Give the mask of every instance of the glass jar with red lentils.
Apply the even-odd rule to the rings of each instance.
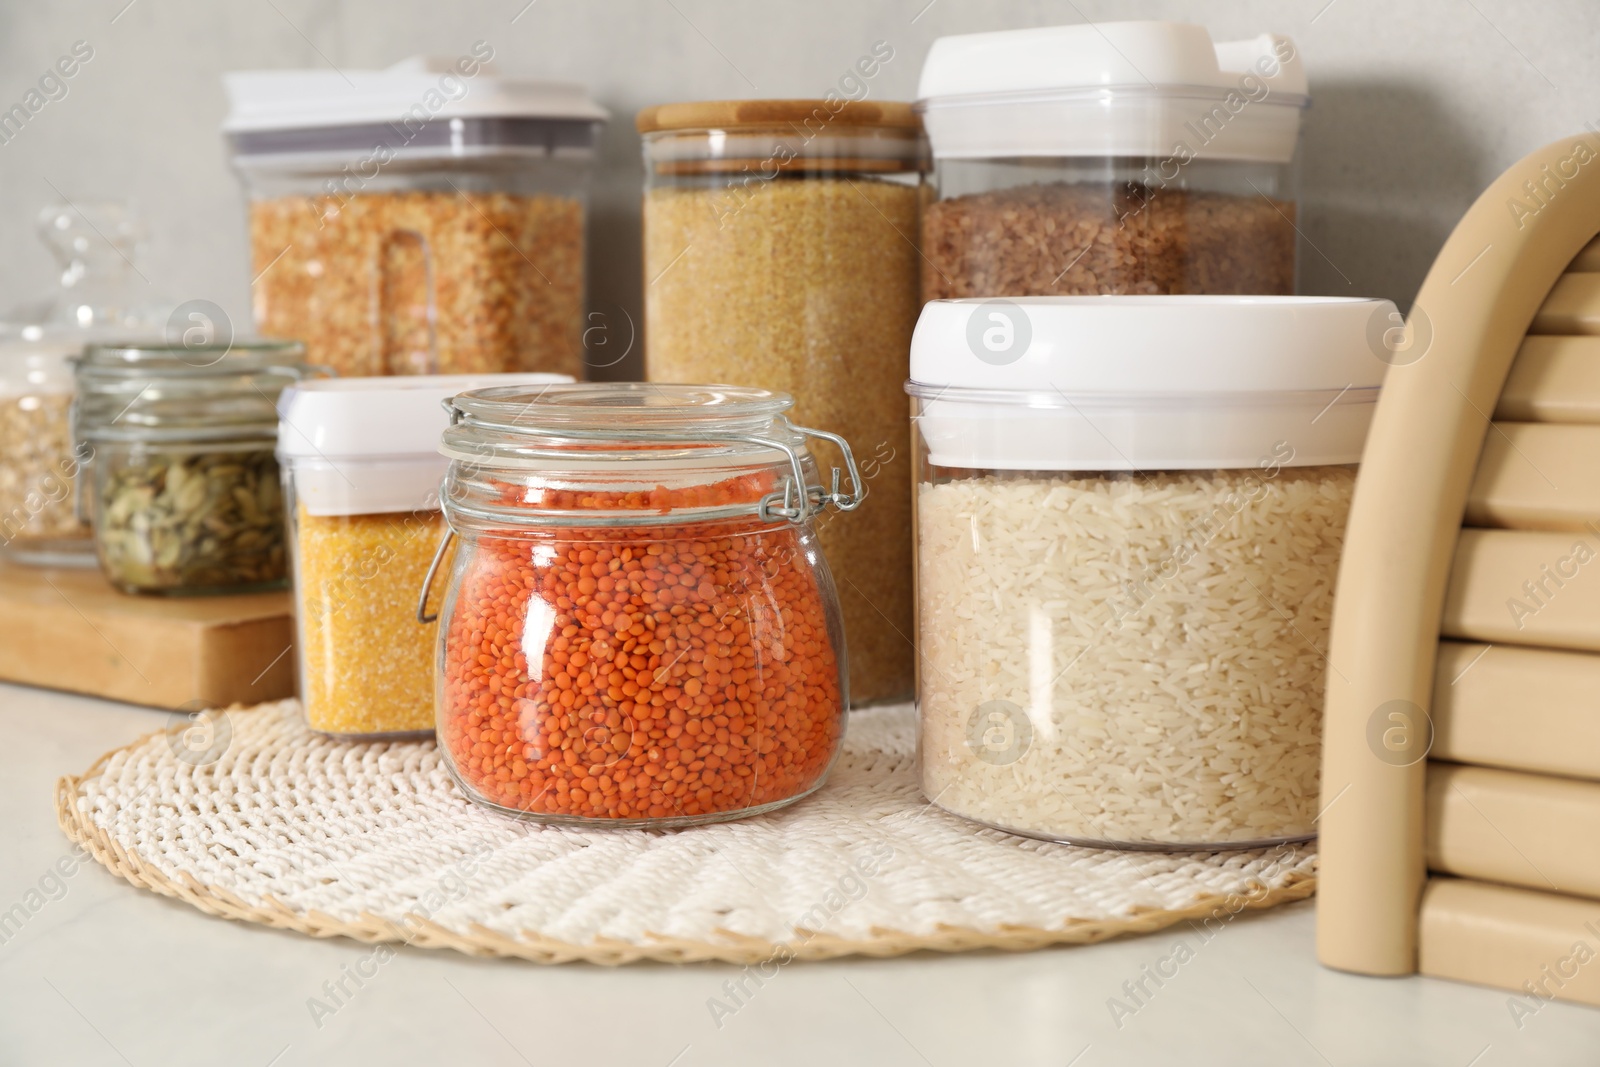
[[[552,823],[665,829],[770,812],[820,787],[839,749],[848,701],[844,642],[837,595],[812,524],[825,509],[855,510],[865,493],[845,440],[790,424],[788,395],[740,387],[622,383],[483,388],[456,396],[441,449],[451,461],[442,494],[449,531],[435,566],[456,540],[440,614],[436,705],[438,736],[449,767],[469,798],[511,815]],[[827,439],[844,460],[825,483],[807,445],[811,439]],[[418,617],[428,616],[426,588]]]

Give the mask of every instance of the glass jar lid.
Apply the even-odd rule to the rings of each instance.
[[[785,394],[738,386],[642,383],[571,383],[530,387],[513,385],[467,391],[445,402],[452,423],[442,436],[440,452],[451,459],[440,500],[448,527],[421,587],[415,617],[426,624],[438,618],[428,610],[430,586],[458,530],[491,530],[503,537],[552,528],[620,529],[710,523],[754,517],[760,523],[801,525],[828,506],[850,512],[861,505],[867,491],[847,442],[837,434],[792,425],[786,414],[794,402]],[[841,452],[846,469],[832,468],[830,488],[824,488],[806,444],[809,437],[829,441]],[[847,470],[850,491],[841,488]]]
[[[755,514],[766,521],[805,521],[828,505],[853,511],[865,492],[848,443],[836,434],[795,426],[786,416],[794,401],[785,394],[737,386],[640,383],[570,383],[532,387],[513,385],[464,392],[445,403],[453,421],[442,437],[440,451],[454,461],[446,490],[445,513],[484,519],[524,521],[533,513],[548,519],[594,522],[600,509],[615,524],[659,523],[665,511],[686,522]],[[842,452],[846,470],[833,469],[830,489],[815,481],[807,438],[827,439]],[[488,500],[482,477],[497,471],[517,476],[518,499]],[[586,505],[584,493],[568,488],[587,479],[605,480],[604,507]],[[717,492],[666,491],[665,484],[716,486]],[[840,488],[847,471],[851,491]]]
[[[281,390],[310,374],[330,373],[306,364],[304,345],[290,341],[257,341],[218,345],[119,343],[91,344],[74,363],[78,389],[77,436],[88,441],[170,441],[275,440],[278,420],[276,406]]]
[[[53,204],[41,210],[37,218],[37,235],[55,258],[58,269],[53,290],[46,296],[8,309],[0,317],[0,397],[72,393],[74,386],[71,358],[81,353],[86,344],[101,340],[126,340],[133,337],[157,338],[167,311],[161,301],[149,299],[137,265],[145,228],[137,213],[129,205],[115,201]]]

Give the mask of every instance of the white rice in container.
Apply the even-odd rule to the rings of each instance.
[[[1022,833],[1075,841],[1165,845],[1231,844],[1311,835],[1317,811],[1321,713],[1334,582],[1356,472],[1350,466],[1307,467],[1108,475],[986,474],[918,486],[921,769],[924,790],[938,805],[963,816]]]

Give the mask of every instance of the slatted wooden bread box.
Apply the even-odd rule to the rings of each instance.
[[[1379,351],[1392,364],[1377,411],[1352,509],[1332,631],[1323,774],[1318,950],[1324,964],[1370,974],[1422,973],[1498,986],[1513,992],[1513,1014],[1553,997],[1600,1005],[1600,238],[1600,138],[1588,133],[1551,144],[1516,164],[1479,198],[1441,250],[1399,338]]]

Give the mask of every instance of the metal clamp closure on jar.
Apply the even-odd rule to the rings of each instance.
[[[441,488],[441,507],[449,524],[422,584],[415,615],[420,623],[432,623],[438,616],[427,609],[432,584],[455,536],[458,517],[492,524],[523,525],[536,515],[541,526],[642,526],[660,524],[662,511],[560,513],[525,507],[512,508],[468,501],[453,480],[461,463],[473,469],[602,470],[609,464],[640,463],[639,451],[664,449],[649,460],[662,470],[690,468],[713,446],[754,446],[757,451],[736,455],[740,466],[753,466],[765,451],[783,456],[789,469],[780,486],[751,501],[674,511],[678,521],[716,521],[750,516],[764,523],[804,524],[830,507],[843,513],[856,510],[868,492],[849,443],[839,434],[790,424],[783,414],[793,403],[786,395],[739,387],[659,385],[640,383],[581,383],[545,387],[522,402],[516,386],[473,391],[444,402],[452,420],[440,450],[456,461]],[[832,468],[826,485],[808,478],[806,438],[830,441],[840,452],[845,466]],[[475,440],[471,449],[451,438],[463,424],[482,435],[498,436],[497,445]],[[687,421],[726,424],[726,429],[689,430],[681,427]],[[498,401],[506,411],[485,410],[484,404]],[[652,414],[651,400],[664,402]],[[608,457],[604,445],[619,446]],[[618,425],[605,425],[609,413]]]

